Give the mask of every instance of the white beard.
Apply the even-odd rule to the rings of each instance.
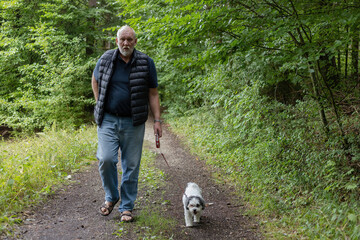
[[[134,49],[134,48],[129,47],[124,49],[125,48],[121,48],[119,44],[117,44],[120,52],[123,56],[127,57],[131,55],[133,53]]]

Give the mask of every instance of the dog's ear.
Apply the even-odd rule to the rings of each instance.
[[[189,207],[188,206],[191,199],[192,198],[187,197],[185,202],[186,210],[189,210]]]
[[[203,211],[205,208],[206,203],[205,203],[204,199],[200,198],[200,203]]]

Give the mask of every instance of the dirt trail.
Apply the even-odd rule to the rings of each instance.
[[[156,165],[167,175],[168,182],[165,191],[165,199],[172,203],[167,206],[166,213],[178,222],[178,227],[174,233],[174,239],[194,239],[199,240],[204,239],[208,240],[215,239],[261,239],[257,224],[246,216],[242,215],[242,206],[233,205],[237,202],[231,194],[231,189],[224,185],[220,186],[213,181],[210,174],[205,165],[188,151],[177,137],[170,132],[165,127],[163,136],[161,140],[161,150],[168,160],[170,169],[160,155],[156,158]],[[72,184],[56,191],[56,193],[49,197],[48,201],[24,213],[24,224],[18,227],[15,239],[44,239],[48,240],[55,239],[118,239],[113,233],[119,226],[119,213],[115,210],[109,217],[103,217],[97,212],[103,200],[103,192],[96,162],[87,169],[72,176]],[[203,196],[206,201],[214,204],[204,210],[201,224],[193,228],[184,228],[183,206],[181,202],[182,192],[189,181],[197,182],[203,190]],[[145,140],[151,142],[150,147],[152,151],[158,151],[155,147],[152,125],[149,120],[146,126]]]

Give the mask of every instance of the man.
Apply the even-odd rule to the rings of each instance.
[[[94,114],[98,129],[98,144],[97,157],[99,161],[99,170],[105,194],[105,202],[100,208],[100,213],[105,216],[109,215],[121,197],[119,209],[122,221],[128,222],[133,220],[132,212],[137,194],[139,169],[145,128],[145,123],[147,119],[149,105],[154,117],[154,133],[161,137],[162,131],[160,117],[160,106],[157,88],[157,78],[155,66],[153,60],[143,53],[135,49],[137,42],[135,31],[130,26],[123,26],[118,30],[116,41],[118,49],[108,50],[99,59],[92,76],[92,87],[96,102]],[[117,165],[120,148],[122,175],[119,195],[118,186]]]

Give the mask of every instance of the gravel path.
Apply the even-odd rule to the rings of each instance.
[[[177,221],[178,225],[173,234],[173,239],[194,239],[199,240],[204,239],[208,240],[231,239],[262,239],[258,225],[251,219],[243,214],[244,210],[240,200],[231,195],[231,189],[225,185],[220,185],[214,182],[208,169],[201,160],[190,154],[187,148],[182,145],[180,139],[172,133],[165,127],[163,136],[161,140],[161,150],[171,167],[167,166],[163,158],[159,154],[156,160],[156,166],[162,170],[167,176],[168,181],[165,188],[165,197],[170,203],[166,208],[166,214]],[[83,171],[73,175],[71,184],[60,189],[50,196],[46,202],[23,213],[25,222],[16,229],[17,235],[12,239],[42,239],[46,240],[57,239],[119,239],[112,233],[119,227],[118,223],[120,218],[119,213],[115,210],[109,217],[103,217],[97,212],[103,200],[103,192],[96,162]],[[205,201],[212,204],[205,209],[200,224],[192,228],[184,228],[183,206],[181,202],[182,192],[189,181],[196,182],[202,188]],[[151,120],[146,126],[145,140],[149,142],[150,149],[159,153],[155,146]]]

